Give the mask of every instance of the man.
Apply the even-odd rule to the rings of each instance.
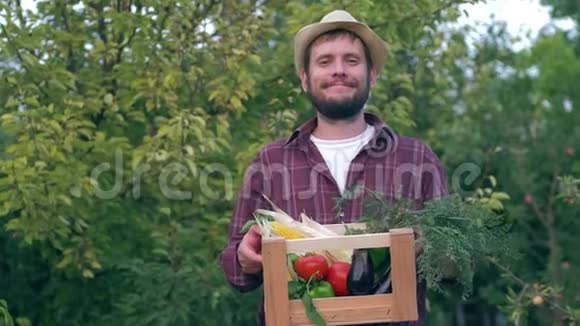
[[[328,14],[318,23],[309,25],[300,30],[295,37],[295,65],[305,91],[316,109],[316,116],[298,128],[289,138],[276,141],[267,145],[259,152],[247,171],[238,197],[229,231],[229,241],[220,258],[220,262],[230,283],[242,292],[253,290],[262,283],[261,237],[257,229],[253,228],[243,236],[239,230],[245,222],[253,217],[254,211],[259,208],[272,209],[261,195],[266,195],[280,208],[295,218],[302,212],[323,224],[356,221],[362,214],[362,196],[350,196],[344,206],[336,205],[336,199],[346,195],[345,190],[355,186],[381,192],[391,197],[402,196],[413,199],[419,207],[426,201],[447,194],[446,177],[437,157],[427,146],[412,138],[398,136],[377,116],[364,112],[364,108],[388,55],[388,49],[384,41],[366,25],[357,21],[347,11],[337,10]],[[425,285],[423,281],[417,288],[419,320],[405,325],[423,325],[425,310]],[[259,324],[264,325],[263,304],[259,313]]]

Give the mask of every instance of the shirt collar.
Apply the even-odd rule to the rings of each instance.
[[[364,117],[367,123],[375,128],[375,133],[369,144],[370,149],[374,151],[383,151],[387,150],[389,153],[395,150],[398,142],[398,138],[394,131],[382,120],[376,115],[371,113],[365,112]],[[289,148],[299,148],[301,149],[307,146],[310,136],[317,125],[317,118],[315,117],[307,121],[296,129],[288,139],[283,146],[284,149]]]

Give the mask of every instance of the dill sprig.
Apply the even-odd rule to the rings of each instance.
[[[366,223],[367,227],[364,233],[373,233],[386,232],[393,228],[411,227],[419,230],[422,235],[420,240],[425,243],[423,252],[417,259],[417,264],[419,277],[426,279],[429,286],[436,291],[442,291],[442,282],[449,267],[448,261],[452,261],[456,271],[457,284],[462,287],[462,295],[464,299],[473,292],[473,280],[477,266],[492,257],[503,261],[507,257],[513,257],[513,253],[507,243],[509,227],[504,218],[474,202],[466,202],[457,194],[426,202],[422,209],[416,209],[416,203],[408,199],[402,198],[395,199],[389,198],[378,192],[366,191],[363,200],[363,215],[359,221]]]

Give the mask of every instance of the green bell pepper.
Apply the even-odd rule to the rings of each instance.
[[[312,298],[317,298],[334,297],[335,295],[334,291],[331,285],[326,281],[318,281],[312,288],[311,286],[308,292],[309,294]]]

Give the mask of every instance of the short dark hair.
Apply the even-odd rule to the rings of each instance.
[[[309,43],[305,50],[304,57],[304,69],[307,74],[309,69],[310,64],[311,50],[312,46],[316,41],[321,40],[333,40],[341,36],[349,36],[351,40],[359,39],[363,46],[366,60],[367,64],[367,71],[371,72],[370,71],[373,66],[373,63],[370,51],[364,41],[355,33],[349,30],[343,29],[335,29],[323,33]]]

